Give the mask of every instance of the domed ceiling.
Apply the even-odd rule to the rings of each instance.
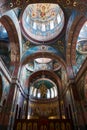
[[[67,22],[71,14],[72,11],[73,10],[64,8],[64,13],[63,11],[59,5],[58,4],[42,3],[38,3],[32,4],[28,3],[30,4],[25,8],[23,7],[22,9],[16,8],[12,10],[16,13],[19,23],[21,27],[23,35],[22,36],[24,35],[22,43],[23,46],[23,51],[26,53],[24,53],[21,61],[23,61],[29,55],[36,55],[37,52],[40,51],[43,53],[48,52],[56,54],[60,57],[65,61],[66,61],[66,45],[65,36],[67,24]],[[82,28],[79,34],[76,46],[76,51],[77,55],[76,56],[77,66],[81,65],[84,60],[87,55],[87,33],[84,32],[87,32],[87,20],[82,27]],[[6,44],[2,42],[2,39],[4,39],[4,42],[7,38],[8,40],[8,35],[3,25],[1,23],[0,26],[0,42],[1,40],[0,47],[0,51],[1,55],[3,54],[2,51],[2,49],[6,58],[7,55],[6,50],[2,48],[7,47],[8,56],[10,53],[9,40]],[[44,60],[40,58],[47,58],[42,55],[38,60],[42,60],[42,61]],[[36,46],[35,48],[35,44],[31,44],[33,43],[36,43],[42,45],[40,46]],[[48,43],[53,43],[49,45],[51,46],[49,47],[47,47]],[[45,43],[46,47],[44,46],[43,48],[42,44]],[[28,69],[31,64],[29,62],[28,67]],[[64,14],[68,14],[66,16],[66,18]],[[66,20],[66,25],[65,22],[65,18]],[[25,48],[24,47],[27,47],[27,49]],[[25,10],[22,10],[23,9]],[[55,39],[57,40],[54,40]],[[27,44],[28,43],[30,44]],[[3,46],[4,44],[4,47]],[[54,65],[55,67],[55,64]]]
[[[64,14],[62,10],[58,4],[52,4],[46,3],[48,4],[44,3],[41,3],[37,4],[31,4],[26,7],[22,15],[21,22],[22,31],[25,37],[29,40],[33,41],[35,43],[46,42],[51,40],[58,36],[62,30],[64,25]]]

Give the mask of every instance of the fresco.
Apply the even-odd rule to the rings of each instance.
[[[50,101],[47,103],[46,104],[43,100],[42,104],[41,102],[29,102],[29,111],[30,109],[29,115],[32,116],[33,116],[33,115],[38,117],[39,116],[47,117],[52,116],[56,116],[58,119],[59,115],[59,104],[57,100],[55,101]]]
[[[38,61],[36,58],[34,61],[34,71],[39,70],[52,70],[53,66],[52,60],[48,58],[38,58]],[[41,59],[42,59],[42,60],[41,61]]]
[[[63,68],[61,68],[61,75],[62,85],[63,89],[67,87],[67,80],[68,82],[67,74],[66,70]],[[62,91],[63,91],[63,90],[62,89]]]
[[[86,58],[87,56],[87,38],[84,39],[85,35],[85,31],[87,31],[87,29],[86,25],[83,25],[83,26],[80,32],[78,40],[76,46],[76,66],[74,66],[74,73],[76,74],[79,70],[82,64]],[[87,22],[86,23],[87,25]],[[79,39],[80,39],[80,40],[79,41]]]
[[[10,84],[9,83],[2,73],[0,71],[0,75],[2,78],[2,96],[0,101],[0,105],[3,106],[5,104],[3,104],[5,100],[6,100],[9,93]]]
[[[10,47],[8,34],[5,28],[1,22],[0,25],[0,55],[7,67],[9,70],[10,62]]]
[[[37,60],[35,59],[31,61],[27,64],[26,63],[25,67],[27,70],[28,71],[33,72],[39,70],[44,70],[42,69],[47,70],[52,70],[56,72],[57,71],[61,68],[60,62],[59,64],[58,61],[53,59],[50,59],[50,62],[48,59],[50,58],[38,58],[36,59],[41,60],[40,62],[35,61]],[[43,61],[43,59],[48,61],[46,62],[48,63],[41,63],[42,59]]]
[[[55,83],[49,79],[45,78],[40,78],[40,79],[35,81],[35,82],[31,84],[30,89],[30,95],[33,97],[40,99],[44,99],[53,98],[58,96],[57,87]]]
[[[25,35],[28,39],[28,41],[30,36],[33,39],[40,41],[47,41],[52,39],[56,37],[60,33],[63,28],[64,24],[64,14],[62,10],[58,4],[44,4],[41,3],[37,4],[31,4],[27,6],[23,13],[22,19],[21,21],[22,25]]]
[[[38,52],[46,52],[53,53],[57,55],[59,54],[58,50],[53,48],[54,47],[48,46],[43,45],[41,46],[37,46],[29,48],[23,55],[21,61],[22,61],[27,57],[30,55],[34,54]]]
[[[86,54],[82,54],[77,51],[76,52],[76,63],[73,67],[74,75],[76,75],[83,63],[87,56]]]
[[[80,53],[83,54],[87,54],[87,39],[79,41],[78,41],[76,46],[76,50]]]
[[[76,65],[73,66],[74,74],[76,75],[82,65],[82,64],[86,58],[87,56],[87,20],[83,25],[79,33],[76,46]]]

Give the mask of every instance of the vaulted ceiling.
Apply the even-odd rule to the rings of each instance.
[[[58,1],[55,0],[54,3],[50,0],[51,5],[48,3],[44,1],[44,5],[43,3],[35,4],[33,0],[31,2],[27,0],[24,4],[22,0],[18,1],[10,0],[8,2],[5,0],[4,1],[0,0],[0,5],[1,19],[6,15],[7,11],[13,11],[12,13],[16,18],[15,17],[14,22],[16,25],[15,20],[17,19],[21,30],[22,36],[22,40],[21,44],[22,48],[21,52],[23,53],[18,54],[18,50],[19,46],[17,49],[14,45],[10,45],[13,40],[11,42],[10,37],[11,39],[10,29],[6,29],[6,23],[5,26],[3,20],[1,20],[0,25],[0,55],[1,55],[8,66],[12,60],[13,59],[11,54],[14,50],[11,49],[11,47],[16,48],[16,50],[15,55],[19,55],[21,54],[22,60],[22,62],[28,63],[28,61],[30,57],[28,56],[31,56],[31,60],[34,60],[35,56],[38,58],[47,57],[51,58],[58,56],[57,59],[60,64],[65,66],[65,64],[69,66],[72,64],[74,72],[77,73],[77,71],[80,67],[84,60],[87,54],[87,39],[86,34],[87,30],[86,13],[87,8],[86,4],[84,4],[86,0],[75,0],[77,1],[72,0],[62,1],[64,0]],[[83,19],[84,19],[78,30],[78,27],[77,29],[78,33],[79,34],[75,35],[76,30],[76,26],[79,21]],[[24,56],[26,59],[23,60]],[[38,3],[38,1],[34,1],[36,2]],[[16,37],[15,35],[15,39],[17,39]],[[74,54],[73,56],[73,52],[74,50]],[[38,55],[41,54],[41,56]],[[73,37],[74,39],[71,38]],[[73,43],[76,42],[75,44]],[[36,46],[39,45],[38,47]],[[42,50],[41,48],[42,45]],[[40,53],[43,52],[45,53]]]

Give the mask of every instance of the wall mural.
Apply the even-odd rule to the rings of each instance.
[[[29,48],[23,55],[22,60],[20,61],[22,61],[27,57],[32,54],[34,54],[40,52],[47,52],[52,53],[58,55],[59,54],[58,50],[53,48],[54,47],[48,46],[43,45],[41,46],[37,46]]]
[[[29,71],[27,67],[27,65],[26,65],[23,67],[22,68],[20,76],[20,81],[21,85],[27,95],[28,92],[28,83],[29,77],[32,73],[32,71]],[[30,70],[31,70],[31,69],[30,68]]]
[[[2,96],[0,102],[0,104],[2,107],[7,99],[9,91],[10,85],[9,83],[2,73],[0,71],[0,75],[2,78]]]
[[[76,75],[83,63],[87,56],[87,51],[80,51],[80,49],[78,50],[76,50],[76,65],[73,66],[74,74]],[[85,43],[85,48],[87,46]],[[82,49],[83,44],[81,47]],[[78,48],[79,48],[79,47],[78,46]]]
[[[57,87],[55,83],[49,79],[45,78],[39,78],[41,79],[37,80],[33,83],[32,84],[30,87],[30,96],[34,98],[42,99],[46,99],[53,98],[58,96]]]
[[[21,22],[25,35],[29,41],[30,39],[30,37],[35,40],[42,41],[47,41],[52,39],[59,35],[59,34],[62,30],[64,25],[64,14],[62,10],[58,4],[40,3],[38,4],[31,4],[27,6],[23,13],[22,17]]]
[[[76,46],[76,64],[77,65],[73,66],[73,68],[75,75],[76,75],[82,65],[82,64],[86,58],[87,56],[87,34],[86,36],[87,30],[87,20],[83,25],[79,33]]]
[[[44,103],[43,101],[43,103],[37,102],[29,102],[29,113],[27,113],[31,116],[33,116],[33,115],[38,117],[39,116],[43,116],[47,117],[52,116],[57,116],[55,117],[59,118],[59,112],[60,114],[59,110],[59,106],[58,101],[49,101],[48,103]]]
[[[51,59],[50,58],[51,61],[46,63],[42,63],[36,62],[35,58],[34,60],[30,61],[29,63],[25,65],[27,71],[33,72],[39,70],[50,70],[57,71],[61,69],[61,65],[60,64],[57,60]],[[47,60],[48,62],[49,58],[38,58],[38,60],[42,59],[42,61],[45,60]]]
[[[0,23],[0,55],[7,67],[9,70],[10,64],[10,50],[9,39],[8,34],[5,28],[1,22]]]
[[[62,85],[63,89],[66,88],[67,84],[67,79],[68,81],[67,74],[66,70],[62,67],[61,70],[61,77]],[[63,91],[63,90],[62,89],[62,91]]]

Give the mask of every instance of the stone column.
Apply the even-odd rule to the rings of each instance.
[[[18,80],[17,77],[19,66],[20,65],[16,65],[16,66],[13,73],[12,80],[11,85],[10,83],[10,88],[6,103],[5,104],[5,105],[2,111],[1,118],[1,122],[0,120],[1,124],[3,130],[8,130],[6,129],[11,130],[12,130],[13,121],[15,116],[15,107],[17,96],[17,92],[18,88],[17,84]]]

